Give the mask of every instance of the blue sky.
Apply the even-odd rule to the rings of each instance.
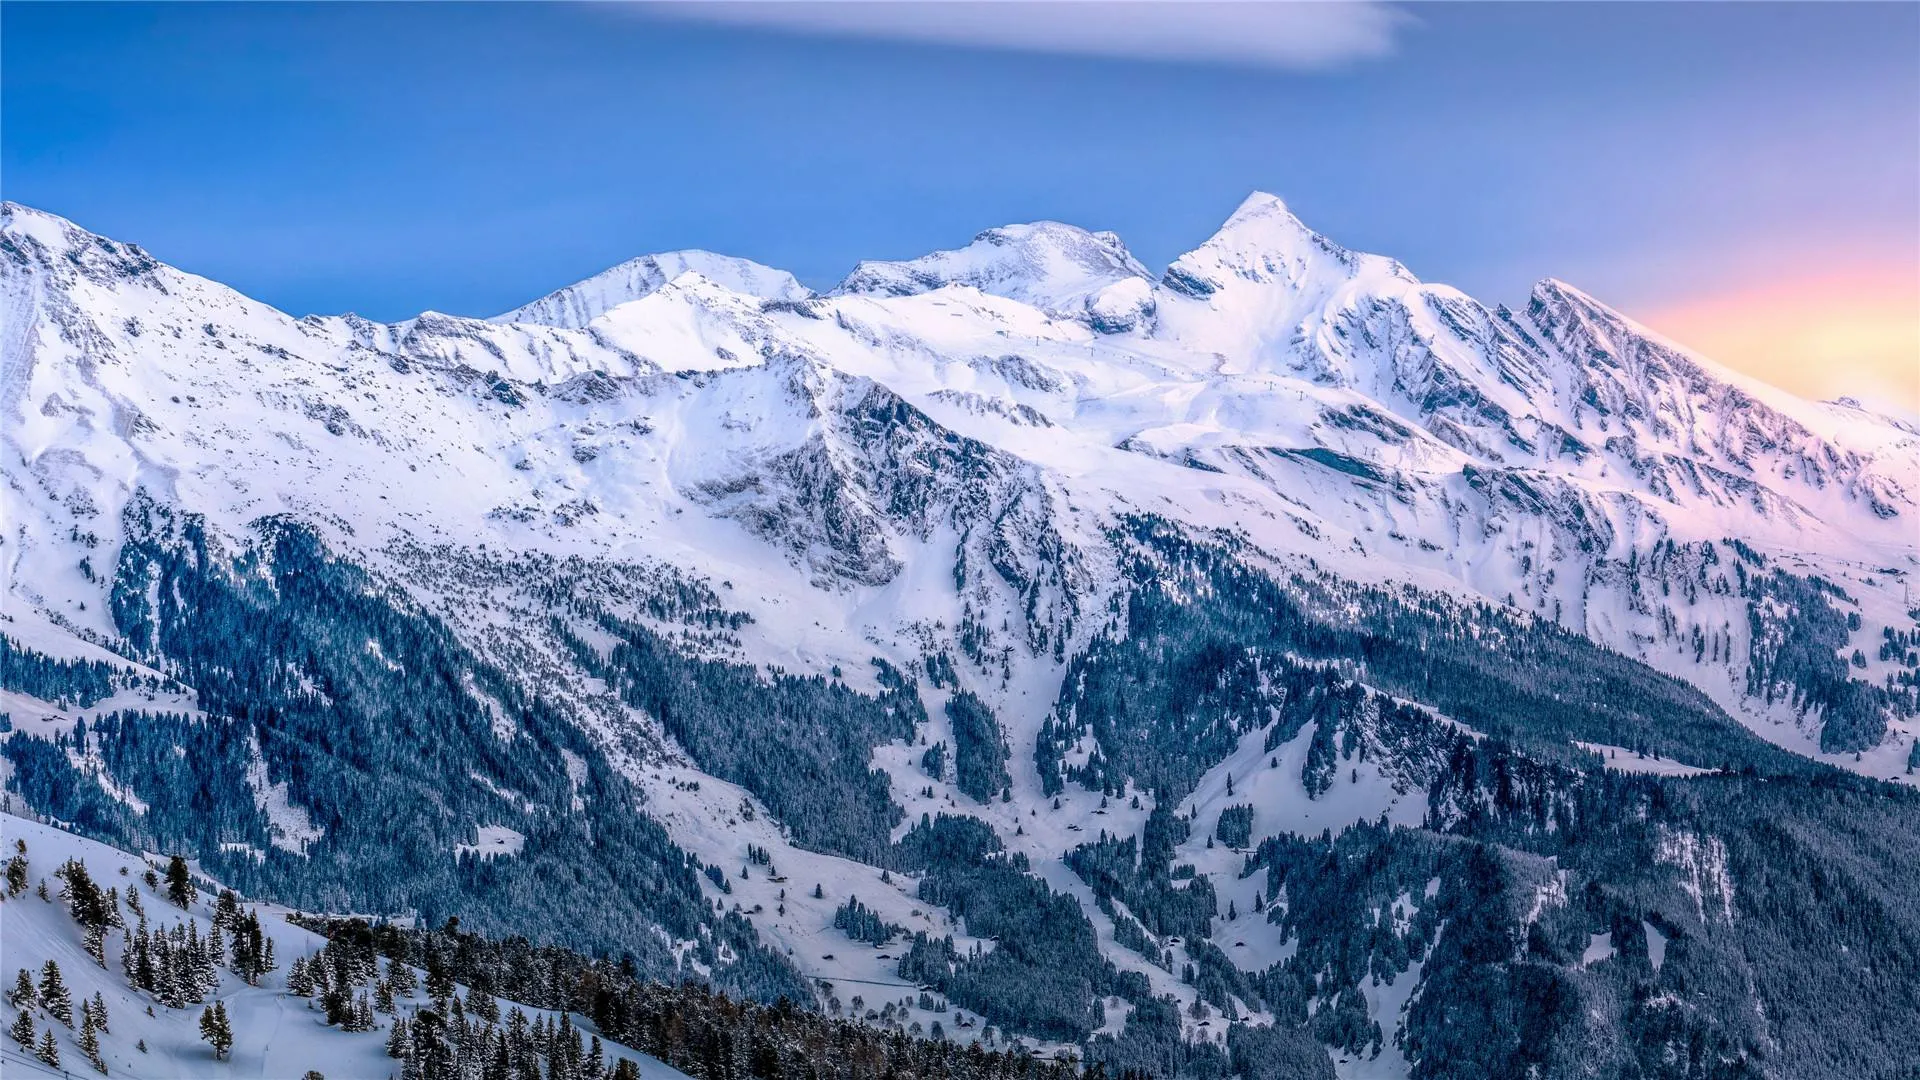
[[[1916,364],[1920,351],[1920,9],[1912,4],[1462,4],[1320,10],[1339,26],[1248,23],[1260,8],[1207,13],[1188,48],[1129,8],[1075,4],[1038,23],[1003,6],[921,10],[408,4],[7,5],[0,9],[0,193],[122,239],[295,313],[352,310],[388,320],[426,309],[490,315],[640,252],[697,246],[758,259],[828,286],[862,257],[899,258],[960,244],[986,226],[1048,217],[1115,231],[1152,267],[1199,243],[1250,189],[1272,190],[1339,242],[1400,257],[1419,275],[1511,303],[1538,277],[1559,276],[1657,324],[1684,311],[1742,311],[1739,297],[1798,295],[1792,283],[1817,278],[1840,300],[1879,290],[1913,311]]]

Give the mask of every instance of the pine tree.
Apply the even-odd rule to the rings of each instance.
[[[474,987],[469,990],[466,1001],[466,1009],[483,1021],[490,1024],[498,1023],[500,1014],[497,1002],[490,993],[480,987]]]
[[[170,857],[166,877],[168,898],[175,905],[184,909],[194,902],[197,893],[185,860],[182,856],[176,854]]]
[[[402,1060],[407,1057],[411,1046],[408,1026],[404,1017],[396,1016],[391,1027],[386,1044],[386,1052],[389,1057]]]
[[[103,1075],[108,1071],[101,1053],[99,1041],[94,1026],[90,1008],[83,1020],[77,1042],[79,1049],[93,1067]]]
[[[53,1016],[69,1027],[73,1027],[73,1018],[71,998],[56,962],[50,959],[42,969],[39,995],[41,1005]]]
[[[135,954],[133,964],[133,979],[139,988],[152,992],[156,984],[156,975],[153,957],[151,932],[143,915],[133,936],[133,946]]]
[[[60,1057],[58,1048],[52,1028],[48,1027],[42,1034],[41,1040],[36,1051],[36,1056],[49,1067],[56,1069],[60,1068]]]
[[[155,991],[162,1003],[172,1008],[183,1008],[188,1002],[187,982],[179,949],[170,942],[165,935],[155,935]]]
[[[397,996],[404,997],[411,996],[417,986],[415,974],[411,966],[390,958],[387,967],[386,976]]]
[[[236,894],[230,889],[223,889],[216,902],[212,925],[218,929],[232,930],[238,928],[240,921],[240,913]]]
[[[24,1008],[17,1016],[9,1031],[10,1036],[25,1049],[31,1050],[34,1044],[35,1034],[32,1013]]]
[[[563,1011],[549,1045],[549,1080],[571,1080],[574,1074],[572,1066],[582,1054],[579,1037],[572,1026],[569,1013]]]
[[[21,967],[18,971],[14,988],[10,991],[7,997],[8,1003],[20,1009],[31,1009],[38,1005],[38,993],[31,974],[27,969]]]
[[[6,892],[9,897],[17,897],[26,891],[29,880],[29,862],[23,853],[17,853],[9,859],[6,867],[5,882]]]
[[[206,943],[199,936],[196,923],[189,921],[186,926],[187,936],[183,952],[185,990],[190,1001],[199,1002],[218,985],[218,972]]]
[[[437,952],[429,952],[425,988],[428,996],[437,1002],[444,1001],[454,993],[454,978]]]
[[[313,982],[309,972],[309,966],[306,957],[296,957],[290,966],[287,981],[287,989],[290,994],[302,997],[311,997],[314,991]]]
[[[203,1011],[199,1023],[201,1038],[212,1046],[217,1060],[224,1060],[233,1043],[233,1034],[223,1003],[217,1001]]]
[[[110,1032],[107,1011],[103,996],[97,991],[91,1001],[94,1024],[101,1030]]]
[[[353,1003],[349,987],[342,981],[336,981],[329,979],[328,984],[321,994],[320,999],[328,1025],[344,1027],[352,1022]]]

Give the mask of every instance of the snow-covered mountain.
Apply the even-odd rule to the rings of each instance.
[[[1191,932],[1141,951],[1125,901],[1063,852],[1148,828],[1156,807],[1213,818],[1249,804],[1251,838],[1218,847],[1198,828],[1171,852],[1241,913],[1272,899],[1238,848],[1384,817],[1412,829],[1456,813],[1457,739],[1519,739],[1531,760],[1603,775],[1601,744],[1660,771],[1789,762],[1765,743],[1882,779],[1906,780],[1916,734],[1913,575],[1920,570],[1920,432],[1848,403],[1807,403],[1691,354],[1564,283],[1541,282],[1523,311],[1490,306],[1312,232],[1275,197],[1255,194],[1210,238],[1155,277],[1113,236],[1049,222],[987,230],[966,247],[904,262],[868,262],[818,297],[783,272],[699,251],[643,257],[488,321],[431,313],[397,324],[285,314],[49,214],[8,203],[0,214],[5,636],[50,673],[61,659],[107,664],[101,693],[51,694],[81,671],[0,681],[17,732],[47,738],[106,708],[257,718],[265,694],[315,717],[294,742],[263,728],[238,752],[260,815],[261,892],[298,880],[300,860],[353,828],[305,777],[327,708],[386,731],[384,696],[403,683],[481,718],[454,750],[518,763],[459,770],[457,806],[497,801],[491,818],[443,809],[434,835],[536,836],[548,819],[626,799],[695,863],[727,870],[683,885],[740,917],[801,978],[899,983],[908,960],[851,945],[831,919],[849,895],[904,931],[983,937],[912,849],[923,812],[973,817],[1050,888],[1077,900],[1118,983],[1093,986],[1108,1019],[1033,1035],[1076,1042],[1136,1011],[1129,976],[1180,1002],[1180,1030],[1203,1042],[1205,985],[1172,974],[1200,960]],[[1543,689],[1540,707],[1487,707],[1346,641],[1351,634],[1468,656],[1528,688],[1527,657],[1570,656],[1585,698]],[[1215,650],[1199,683],[1152,673],[1228,613],[1246,664]],[[1288,947],[1223,919],[1207,935],[1246,972],[1285,964]],[[746,938],[655,911],[672,952],[706,942],[721,967]],[[74,757],[133,825],[149,800],[111,762]],[[1117,671],[1168,696],[1164,716],[1101,694]],[[1405,989],[1366,999],[1391,1048]],[[1288,711],[1325,693],[1350,705],[1348,720]],[[361,615],[289,610],[313,589]],[[748,847],[770,855],[787,885],[741,861]],[[1232,1011],[1273,1020],[1246,989]],[[1317,632],[1267,623],[1284,606]]]
[[[789,273],[741,259],[695,249],[638,257],[489,320],[501,324],[531,324],[581,330],[609,310],[649,295],[685,273],[696,273],[743,295],[767,299],[800,300],[812,294]]]

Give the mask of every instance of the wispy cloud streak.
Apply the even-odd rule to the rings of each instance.
[[[1391,54],[1398,32],[1411,18],[1392,5],[1364,0],[1345,2],[1260,2],[1256,0],[1036,0],[744,0],[740,2],[668,2],[642,5],[649,14],[810,35],[869,38],[1028,52],[1166,61],[1222,62],[1292,70],[1323,70]]]

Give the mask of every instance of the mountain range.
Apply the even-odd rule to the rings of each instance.
[[[1920,1028],[1920,805],[1912,791],[1920,741],[1920,428],[1849,401],[1808,403],[1695,355],[1562,281],[1542,281],[1520,309],[1488,305],[1313,232],[1276,197],[1255,193],[1209,238],[1156,275],[1112,235],[1048,221],[987,230],[957,250],[859,266],[824,294],[773,268],[697,250],[641,257],[493,318],[291,316],[42,211],[0,208],[0,413],[5,416],[0,658],[6,786],[20,808],[131,851],[180,852],[246,896],[298,908],[462,924],[629,958],[638,972],[906,1027],[948,1018],[946,1036],[1185,1076],[1897,1076]]]

